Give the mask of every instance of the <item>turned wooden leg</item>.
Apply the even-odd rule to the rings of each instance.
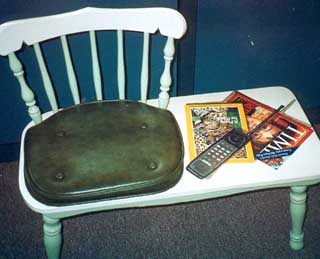
[[[307,195],[306,191],[307,187],[305,186],[298,186],[294,187],[291,187],[290,198],[290,211],[291,215],[292,227],[290,233],[290,246],[293,250],[297,250],[302,249],[304,245],[303,240],[304,235],[303,232],[303,227],[306,211],[306,203]]]
[[[58,259],[60,255],[62,240],[61,227],[62,227],[60,219],[56,219],[43,215],[44,225],[43,227],[44,231],[44,241],[47,257],[50,259]]]

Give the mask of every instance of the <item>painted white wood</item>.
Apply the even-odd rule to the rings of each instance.
[[[54,91],[52,83],[42,54],[41,48],[39,43],[36,43],[32,46],[34,46],[34,49],[37,60],[39,67],[44,86],[49,102],[53,111],[58,111],[58,107],[57,102]]]
[[[23,67],[21,62],[20,61],[17,57],[15,53],[10,53],[8,56],[9,60],[9,64],[10,68],[14,75],[17,79],[19,83],[21,92],[21,96],[23,100],[28,108],[28,111],[29,115],[35,124],[39,124],[42,120],[42,117],[39,108],[36,104],[36,102],[35,97],[33,92],[26,82],[25,80]]]
[[[65,62],[70,89],[72,94],[73,99],[75,104],[79,104],[80,102],[80,97],[78,87],[78,85],[71,57],[70,51],[68,46],[67,37],[64,35],[60,37],[63,50],[63,51]]]
[[[169,92],[172,81],[171,74],[171,62],[172,62],[175,51],[174,43],[174,39],[170,37],[168,37],[164,50],[164,55],[165,65],[163,73],[160,79],[160,89],[161,91],[159,95],[159,107],[162,108],[167,108],[169,101],[170,97],[168,92]]]
[[[19,187],[24,198],[29,207],[36,211],[49,215],[58,217],[74,215],[91,211],[107,210],[119,208],[150,206],[170,204],[212,198],[227,195],[261,189],[285,186],[295,186],[313,184],[320,181],[320,162],[319,158],[320,150],[320,142],[315,132],[308,138],[290,158],[277,170],[275,170],[259,161],[252,163],[231,163],[225,164],[216,171],[211,178],[201,180],[185,170],[181,179],[176,186],[164,192],[156,194],[127,198],[77,205],[61,207],[49,206],[43,204],[34,199],[27,190],[24,179],[24,146],[23,144],[26,130],[34,124],[30,123],[23,132],[21,150],[19,173]],[[181,97],[172,97],[169,104],[168,108],[174,115],[180,127],[185,147],[185,165],[189,164],[188,142],[184,107],[186,103],[197,102],[206,102],[223,101],[231,92],[222,92],[218,93],[214,93]],[[295,97],[291,91],[283,87],[267,87],[240,91],[273,107],[277,107],[282,104],[287,104]],[[286,113],[304,122],[309,123],[309,122],[298,101],[296,101]],[[146,103],[157,106],[157,100],[150,100]],[[52,114],[46,114],[47,117]]]
[[[97,100],[101,100],[103,99],[102,94],[102,85],[101,78],[100,65],[99,60],[97,47],[96,40],[95,32],[94,31],[90,31],[89,33],[90,37],[90,44],[92,63],[93,79],[95,88],[96,98]]]
[[[123,32],[122,30],[118,30],[117,33],[117,71],[118,87],[119,99],[121,100],[125,99],[125,70],[124,59]]]
[[[295,250],[299,250],[303,248],[304,244],[303,242],[304,236],[303,231],[303,227],[305,219],[305,215],[307,210],[307,206],[306,202],[307,198],[307,191],[306,193],[307,187],[305,186],[293,186],[295,187],[291,187],[290,198],[290,212],[291,216],[292,228],[290,232],[290,247]]]
[[[43,219],[44,223],[43,227],[44,233],[44,241],[46,252],[48,259],[55,259],[60,257],[60,254],[62,242],[62,235],[61,231],[62,229],[62,225],[59,219],[50,218],[45,215],[43,215]]]
[[[141,71],[140,85],[141,89],[141,101],[145,103],[147,101],[147,97],[149,78],[149,39],[150,34],[148,33],[144,33],[143,46],[142,62]]]
[[[125,9],[113,9],[93,8],[89,7],[68,13],[36,18],[24,19],[5,23],[0,26],[0,55],[6,55],[21,48],[24,41],[28,45],[29,45],[59,36],[78,32],[104,30],[127,30],[154,33],[159,29],[161,34],[175,38],[179,38],[183,36],[186,30],[186,22],[183,16],[178,12],[172,9],[166,8],[147,8]]]

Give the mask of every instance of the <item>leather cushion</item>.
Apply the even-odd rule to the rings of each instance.
[[[31,194],[40,201],[46,204],[59,206],[103,199],[113,199],[163,191],[175,185],[180,178],[183,170],[183,144],[179,128],[174,117],[169,111],[147,105],[139,102],[127,101],[103,101],[74,106],[58,112],[40,124],[32,127],[27,131],[25,142],[25,177],[27,186]]]

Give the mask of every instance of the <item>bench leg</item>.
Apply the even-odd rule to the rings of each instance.
[[[50,259],[57,259],[61,256],[60,255],[62,240],[61,228],[62,228],[61,220],[59,219],[50,218],[50,217],[43,215],[44,227],[43,225],[44,233],[44,241],[47,257]]]
[[[303,232],[303,227],[306,211],[306,203],[307,195],[306,191],[307,187],[305,186],[294,186],[296,187],[291,187],[290,198],[290,207],[291,219],[292,225],[290,233],[290,247],[294,250],[298,250],[302,249],[304,245],[303,240],[304,235]]]

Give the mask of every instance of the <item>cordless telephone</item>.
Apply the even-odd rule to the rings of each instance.
[[[201,153],[193,160],[190,163],[186,169],[196,176],[202,179],[206,177],[214,171],[219,167],[248,142],[253,134],[259,130],[263,125],[265,123],[273,117],[274,115],[288,107],[292,103],[290,103],[285,107],[282,105],[275,110],[266,118],[258,125],[253,129],[247,133],[243,133],[241,129],[234,129],[232,130],[217,141],[209,146],[206,150]]]

